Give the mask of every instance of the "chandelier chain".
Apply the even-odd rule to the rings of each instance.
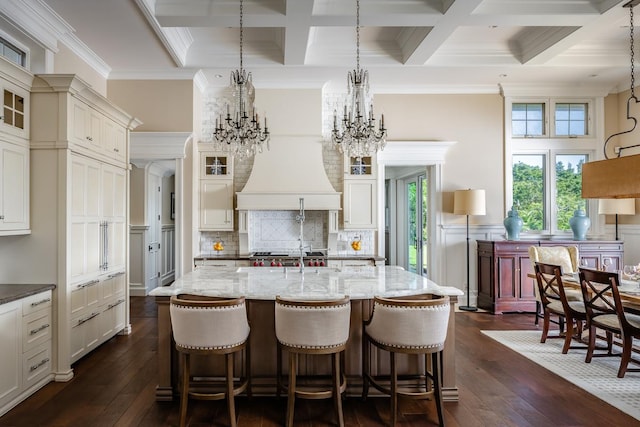
[[[244,70],[243,69],[243,0],[240,0],[240,41],[239,45],[240,53],[240,71]]]
[[[635,78],[634,74],[634,21],[633,4],[630,7],[630,56],[631,84],[630,88],[631,92],[631,96],[635,96],[634,91]]]
[[[359,0],[356,3],[356,62],[357,60],[356,67],[356,71],[360,71],[360,4]]]

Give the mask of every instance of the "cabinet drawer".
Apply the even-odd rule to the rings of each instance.
[[[70,312],[71,316],[78,316],[86,310],[90,310],[98,305],[100,298],[100,288],[98,279],[79,284],[73,285],[70,293],[71,301]]]
[[[579,250],[584,251],[623,251],[623,244],[607,243],[603,243],[599,244],[595,243],[590,243],[588,244],[579,244]]]
[[[26,316],[37,311],[45,309],[50,309],[52,304],[52,293],[49,289],[48,291],[40,293],[27,297],[22,300],[22,310],[23,316]]]
[[[23,361],[23,388],[28,388],[48,375],[51,371],[51,342],[46,342],[39,346],[24,354]]]
[[[45,342],[50,341],[52,336],[51,317],[51,310],[40,310],[42,311],[35,312],[23,317],[23,352],[27,352],[38,346]]]

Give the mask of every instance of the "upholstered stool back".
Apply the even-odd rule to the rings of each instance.
[[[220,298],[195,295],[182,294],[171,297],[170,304],[171,325],[176,346],[182,357],[181,366],[182,371],[180,417],[180,427],[184,426],[186,421],[188,397],[209,400],[226,399],[231,426],[236,427],[235,403],[233,398],[247,389],[247,395],[251,396],[250,352],[247,344],[250,331],[244,297],[234,298]],[[191,378],[190,369],[190,358],[191,354],[206,355],[225,355],[225,375],[223,391],[200,391],[193,388],[197,381]],[[234,381],[234,353],[245,351],[244,365],[245,375]],[[213,384],[207,384],[210,389]]]
[[[373,315],[370,324],[366,326],[366,331],[370,338],[378,343],[388,347],[407,349],[416,349],[423,353],[425,349],[433,352],[442,350],[446,339],[450,309],[448,297],[436,299],[420,300],[409,299],[405,300],[375,297]]]
[[[277,297],[275,308],[275,321],[276,335],[280,343],[285,346],[295,348],[302,352],[306,349],[311,350],[315,353],[326,349],[328,353],[336,352],[336,348],[345,346],[349,336],[350,313],[351,309],[349,298],[343,298],[336,300],[324,301],[315,301],[311,300],[299,301]]]
[[[244,343],[249,335],[249,328],[244,297],[227,299],[207,297],[199,297],[183,294],[171,298],[170,312],[174,339],[177,346],[184,350],[217,350],[232,349]]]

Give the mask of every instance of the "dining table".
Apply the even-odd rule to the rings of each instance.
[[[619,289],[621,299],[626,311],[632,312],[636,314],[640,314],[640,278],[632,280],[628,278],[620,277],[618,290]],[[579,282],[578,273],[574,273],[572,274],[564,274],[561,276],[563,284],[571,288],[580,289],[581,287]],[[536,278],[535,273],[529,273],[527,276],[535,280]]]

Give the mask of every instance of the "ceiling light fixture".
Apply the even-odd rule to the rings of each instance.
[[[340,128],[338,126],[338,113],[334,110],[334,119],[331,140],[341,153],[346,153],[351,157],[357,157],[370,156],[376,152],[383,149],[386,143],[387,131],[384,126],[384,114],[381,117],[378,129],[376,129],[373,107],[369,90],[369,79],[368,72],[360,67],[360,2],[356,0],[356,69],[348,73],[348,92]]]
[[[254,107],[255,90],[252,81],[251,73],[243,69],[243,0],[240,0],[240,68],[231,73],[230,86],[232,97],[233,108],[226,104],[226,119],[221,114],[217,117],[213,137],[214,146],[216,150],[230,153],[234,157],[242,159],[251,157],[258,153],[262,152],[265,145],[269,149],[268,142],[270,136],[268,130],[266,116],[264,120],[264,130],[260,127],[259,119]]]
[[[640,146],[640,144],[613,147],[613,152],[618,158],[609,158],[607,147],[612,138],[633,132],[636,128],[637,119],[631,115],[631,106],[639,102],[635,95],[634,86],[635,81],[634,70],[634,25],[633,21],[634,15],[633,8],[640,3],[640,0],[631,0],[622,6],[629,8],[630,24],[630,96],[627,101],[626,118],[633,123],[632,128],[613,134],[607,138],[603,147],[605,160],[584,163],[582,171],[582,198],[640,198],[640,182],[637,178],[637,174],[628,172],[640,170],[640,155],[621,156],[623,150]]]

